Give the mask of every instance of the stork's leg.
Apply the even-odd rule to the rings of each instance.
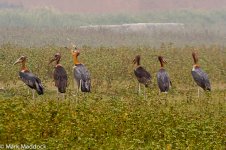
[[[75,89],[76,87],[76,83],[74,75],[74,66],[72,70],[73,78],[72,80],[74,81],[71,81],[75,83],[73,85],[72,83],[72,88]]]
[[[200,95],[199,87],[198,88],[198,99]]]
[[[36,90],[32,89],[32,97],[34,100],[35,96],[34,98],[35,91]]]
[[[169,102],[168,103],[168,99],[167,96],[168,98],[168,93],[167,92],[163,92],[166,94],[165,101],[165,105],[167,106]]]
[[[146,90],[145,89],[146,87],[144,85],[144,98],[146,101]]]
[[[81,86],[82,80],[80,80],[79,83],[79,91],[81,91]]]
[[[139,84],[138,82],[138,94],[142,93],[141,92],[140,82]]]
[[[78,94],[78,84],[76,80],[74,78],[74,87],[75,91],[77,91]]]
[[[59,92],[57,88],[57,98],[59,101]]]
[[[30,88],[28,86],[27,90],[28,88],[28,95],[30,95]],[[27,86],[24,82],[24,86],[27,87]]]
[[[65,93],[59,93],[59,98],[58,99],[66,100],[65,99]]]
[[[74,87],[73,87],[76,91],[77,89],[76,90],[77,85],[76,87],[76,82],[74,78],[73,82],[74,80]]]

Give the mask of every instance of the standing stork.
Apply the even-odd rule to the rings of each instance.
[[[143,68],[140,64],[140,55],[137,55],[134,59],[133,61],[134,65],[134,73],[137,78],[138,82],[138,91],[139,95],[141,91],[140,84],[140,83],[145,85],[145,87],[149,87],[150,89],[151,85],[151,77],[150,73]],[[145,94],[145,89],[144,92]]]
[[[32,89],[33,100],[34,98],[34,90],[36,90],[39,95],[40,95],[44,94],[43,85],[42,87],[41,80],[39,78],[29,71],[27,67],[25,65],[27,57],[23,56],[21,56],[14,64],[14,65],[20,63],[22,64],[21,71],[20,69],[19,75],[22,81],[28,86]]]
[[[71,53],[73,57],[74,66],[73,68],[74,78],[77,84],[77,93],[80,89],[83,92],[90,92],[91,90],[91,80],[89,71],[87,69],[84,64],[83,64],[78,61],[78,57],[80,53],[80,52],[77,48],[76,46],[75,49],[76,50],[71,49]],[[66,48],[68,49],[67,46]]]
[[[59,63],[61,59],[61,57],[60,53],[57,53],[53,56],[55,57],[51,60],[50,60],[49,64],[55,61],[56,63],[55,67],[53,68],[55,68],[53,73],[53,77],[55,82],[55,86],[58,88],[57,91],[57,96],[59,92],[60,93],[64,93],[66,92],[67,82],[68,79],[67,74],[65,70],[61,64]]]
[[[167,72],[164,68],[164,63],[167,64],[166,60],[161,56],[158,56],[158,59],[160,63],[161,67],[158,72],[157,75],[157,80],[158,86],[160,90],[160,92],[165,92],[166,94],[169,90],[171,83],[169,76]]]
[[[196,52],[193,52],[192,55],[194,62],[194,63],[191,73],[193,77],[193,78],[197,85],[201,87],[203,90],[207,91],[211,91],[211,86],[209,81],[208,76],[200,67],[197,63],[198,63],[198,59],[197,54]],[[198,89],[198,98],[199,96],[199,87]]]

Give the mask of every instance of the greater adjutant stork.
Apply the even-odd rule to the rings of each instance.
[[[164,68],[164,62],[165,64],[167,63],[165,59],[161,56],[158,56],[158,59],[161,65],[161,68],[159,70],[157,74],[157,80],[158,86],[160,90],[160,92],[166,92],[166,94],[169,90],[171,83],[169,76],[167,72]]]
[[[207,91],[211,91],[211,86],[209,81],[208,76],[200,67],[198,64],[198,60],[197,53],[195,52],[193,52],[192,55],[194,62],[194,63],[191,73],[193,77],[193,78],[197,85],[201,87],[203,90]],[[198,97],[199,95],[199,87],[198,89]]]
[[[68,79],[67,74],[65,70],[61,64],[59,63],[61,59],[61,57],[60,53],[57,53],[53,56],[55,57],[51,60],[50,60],[49,64],[55,61],[56,63],[55,68],[53,73],[53,77],[55,82],[55,86],[59,89],[57,89],[57,95],[58,93],[58,92],[63,93],[67,92],[66,91],[67,83]]]
[[[39,78],[29,71],[27,67],[25,65],[27,57],[23,56],[21,56],[14,64],[14,65],[20,63],[22,64],[21,71],[20,69],[19,75],[22,81],[28,86],[32,89],[33,100],[34,98],[34,90],[36,90],[39,95],[40,95],[44,94],[43,85],[42,87],[41,80]]]
[[[137,55],[134,59],[133,61],[134,65],[134,73],[137,78],[138,82],[138,92],[140,95],[140,83],[145,85],[145,87],[149,87],[150,89],[151,85],[151,77],[150,73],[143,68],[140,64],[140,55]]]
[[[78,61],[78,57],[80,53],[80,52],[77,48],[76,46],[75,49],[76,50],[71,49],[71,53],[73,57],[74,66],[73,68],[74,78],[77,84],[77,91],[81,90],[83,92],[90,92],[91,90],[91,81],[90,74],[88,70],[85,66],[85,65],[81,63]]]

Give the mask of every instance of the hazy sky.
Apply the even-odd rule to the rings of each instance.
[[[59,10],[63,12],[78,13],[76,12],[93,13],[97,13],[108,12],[112,13],[117,12],[128,12],[126,11],[133,12],[141,11],[162,10],[168,10],[183,9],[187,8],[192,9],[217,9],[226,8],[226,0],[0,0],[0,4],[3,3],[7,3],[20,4],[27,8],[31,9],[35,8],[44,7],[50,7]]]

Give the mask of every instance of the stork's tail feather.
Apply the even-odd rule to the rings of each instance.
[[[162,86],[164,87],[160,88],[160,91],[163,92],[168,92],[169,91],[169,87],[167,86]]]
[[[64,88],[58,88],[58,91],[61,93],[65,93],[66,91],[66,89]]]
[[[152,83],[153,82],[149,81],[145,83],[145,87],[148,88],[152,88]]]
[[[36,88],[36,90],[39,95],[43,95],[44,93],[44,89],[41,83],[35,82]]]
[[[66,87],[58,87],[58,91],[61,93],[65,93],[66,91]]]
[[[85,81],[81,80],[81,91],[84,92],[90,92],[91,90],[91,82],[89,81]]]
[[[66,80],[58,79],[60,80],[55,81],[55,85],[58,89],[58,92],[62,93],[66,93],[67,84],[67,80]]]
[[[209,81],[208,80],[205,84],[205,88],[202,88],[207,91],[211,91],[211,86]]]
[[[66,93],[67,81],[68,80],[59,80],[56,84],[56,85],[58,88],[58,92],[62,93]]]
[[[212,88],[208,87],[204,90],[211,91],[211,89]]]

